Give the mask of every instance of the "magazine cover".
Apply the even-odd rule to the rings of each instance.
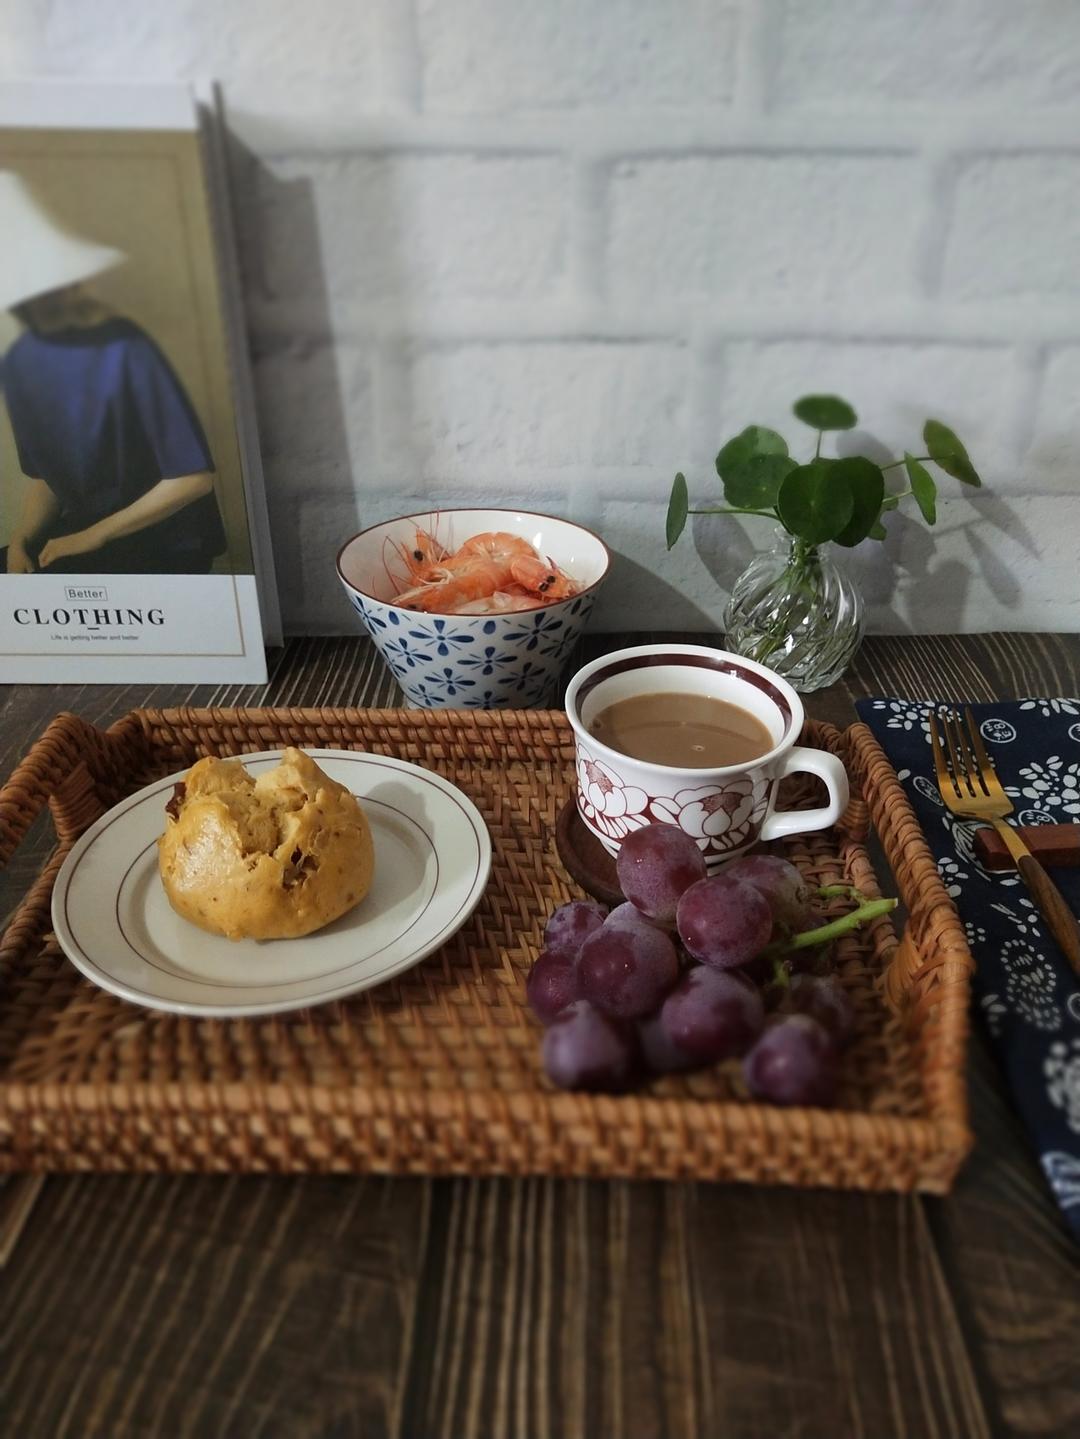
[[[236,337],[227,335],[223,259],[196,96],[184,87],[122,92],[50,87],[5,87],[0,97],[0,669],[5,682],[265,681],[264,631],[278,622],[260,612],[257,558],[265,593],[270,564],[264,514],[254,516],[238,401]]]

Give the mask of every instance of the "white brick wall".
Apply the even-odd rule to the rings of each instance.
[[[7,1],[0,29],[0,76],[217,77],[237,140],[231,158],[268,484],[287,628],[299,632],[352,628],[331,567],[340,540],[355,528],[420,506],[519,499],[599,526],[620,557],[597,616],[604,626],[715,626],[731,579],[770,538],[766,522],[699,519],[670,556],[662,541],[666,495],[677,467],[706,499],[717,445],[749,421],[782,426],[794,445],[812,438],[788,413],[798,393],[835,387],[861,412],[860,442],[898,453],[931,412],[959,428],[988,483],[976,497],[946,479],[937,529],[896,514],[884,550],[869,542],[847,559],[864,585],[875,629],[1080,628],[1080,4],[1065,0],[653,0],[231,0]]]

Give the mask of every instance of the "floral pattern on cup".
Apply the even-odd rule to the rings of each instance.
[[[651,821],[648,814],[649,796],[640,788],[626,785],[618,774],[607,765],[579,750],[577,771],[579,807],[584,818],[611,839],[620,840],[633,830],[644,826]]]
[[[725,852],[739,848],[748,841],[764,816],[768,804],[769,781],[761,774],[735,776],[727,785],[709,785],[681,789],[674,796],[653,798],[650,808],[654,820],[675,824],[696,840],[703,852]]]

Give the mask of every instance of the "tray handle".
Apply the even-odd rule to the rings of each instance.
[[[0,867],[6,864],[45,806],[50,807],[59,843],[65,850],[113,801],[108,797],[109,781],[114,779],[117,796],[123,789],[123,755],[137,741],[138,725],[122,722],[107,734],[75,715],[64,712],[55,717],[13,771],[0,791]]]

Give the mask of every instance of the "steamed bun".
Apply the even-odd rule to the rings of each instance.
[[[290,746],[277,766],[253,779],[240,761],[203,758],[194,765],[169,802],[166,832],[159,839],[159,872],[170,903],[179,914],[205,930],[234,939],[274,939],[300,937],[323,927],[359,903],[370,889],[375,861],[369,824],[354,794],[325,774],[308,755]]]

